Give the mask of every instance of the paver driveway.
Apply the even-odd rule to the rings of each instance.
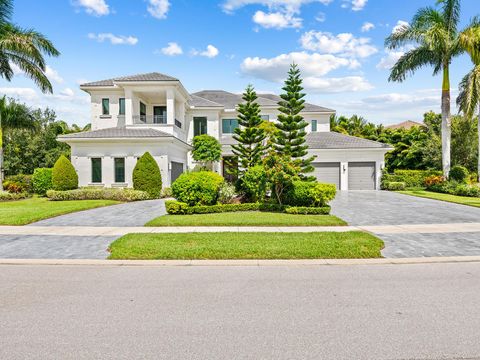
[[[351,191],[349,192],[339,192],[336,198],[332,203],[332,213],[342,218],[351,225],[390,225],[413,224],[449,224],[476,223],[480,222],[480,208],[444,202],[383,191]],[[430,233],[390,234],[375,233],[385,242],[385,248],[382,254],[386,257],[456,256],[473,255],[480,255],[480,232],[467,233],[429,234]]]

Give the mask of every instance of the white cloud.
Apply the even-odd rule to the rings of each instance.
[[[257,24],[265,28],[283,29],[284,28],[298,28],[302,26],[302,19],[291,14],[279,12],[266,13],[259,10],[254,15],[252,19]]]
[[[394,27],[393,26],[392,33],[394,33],[404,28],[409,26],[409,23],[405,21],[401,20],[400,19]]]
[[[361,30],[363,32],[369,32],[369,31],[374,29],[375,27],[376,26],[372,23],[370,22],[366,22],[362,25]]]
[[[154,17],[158,19],[165,19],[169,9],[170,5],[170,4],[169,0],[149,0],[149,4],[147,8],[148,12]]]
[[[321,23],[324,22],[325,22],[326,18],[326,14],[322,12],[318,12],[316,16],[315,15],[315,20]]]
[[[78,0],[73,3],[77,6],[84,8],[87,13],[92,15],[99,16],[108,15],[110,12],[109,5],[104,1],[106,0]]]
[[[363,9],[366,5],[368,0],[352,0],[352,10],[354,11],[358,11],[363,10]]]
[[[303,34],[300,41],[304,49],[314,51],[319,51],[323,53],[336,54],[343,56],[366,58],[378,52],[375,46],[371,45],[369,38],[356,38],[352,33],[342,33],[335,36],[331,33],[311,30]]]
[[[313,92],[318,93],[330,93],[353,92],[365,91],[373,89],[373,86],[364,78],[360,76],[345,76],[347,77],[333,78],[328,78],[308,77],[304,79],[304,84],[305,88]]]
[[[386,55],[385,56],[381,58],[380,62],[376,65],[377,69],[388,70],[390,70],[395,64],[405,53],[404,51],[391,51],[387,50],[385,51]]]
[[[183,51],[180,45],[179,45],[175,42],[169,42],[167,46],[161,49],[161,53],[168,56],[175,56],[183,54]]]
[[[0,88],[0,93],[13,98],[27,102],[30,102],[38,99],[38,95],[36,91],[32,88],[26,88],[8,87]]]
[[[73,97],[75,95],[74,91],[70,88],[66,88],[60,92],[60,95],[68,97]]]
[[[45,70],[45,74],[49,79],[54,81],[58,83],[63,83],[64,81],[62,77],[58,74],[58,72],[49,66],[47,65]]]
[[[219,51],[216,47],[212,45],[208,45],[205,51],[200,51],[193,49],[190,53],[194,56],[202,56],[210,58],[212,58],[216,57],[219,53]]]
[[[298,12],[303,5],[316,2],[321,3],[327,5],[334,0],[226,0],[222,5],[223,10],[229,13],[233,12],[238,9],[248,5],[261,5],[269,7],[271,9],[276,9],[283,8],[288,11],[294,12]]]
[[[99,42],[103,42],[107,40],[113,45],[133,45],[137,44],[138,40],[138,38],[131,36],[115,35],[111,33],[98,33],[100,34],[89,33],[88,38],[95,40]]]

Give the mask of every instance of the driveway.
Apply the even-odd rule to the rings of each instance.
[[[451,224],[474,223],[480,222],[480,208],[478,208],[384,191],[344,191],[338,193],[336,198],[332,203],[332,213],[342,218],[350,224],[355,226],[370,225],[400,225],[423,224]],[[457,233],[416,233],[388,234],[376,233],[385,243],[385,248],[382,254],[386,257],[411,257],[454,256],[480,255],[480,232],[474,232],[468,233],[461,232]]]

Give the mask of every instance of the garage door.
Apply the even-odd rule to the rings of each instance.
[[[172,161],[171,164],[171,183],[172,183],[183,173],[184,165],[183,163],[175,162]]]
[[[353,162],[348,164],[349,168],[348,173],[348,178],[349,190],[375,190],[375,162]]]
[[[315,168],[314,175],[319,182],[326,183],[335,184],[338,190],[340,187],[340,163],[314,163],[312,164]]]

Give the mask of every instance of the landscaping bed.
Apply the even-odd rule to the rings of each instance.
[[[159,259],[302,259],[379,258],[384,244],[381,240],[370,234],[363,232],[317,232],[313,233],[208,233],[128,234],[114,241],[110,246],[110,259],[152,260]]]
[[[476,207],[480,207],[480,198],[476,197],[470,197],[447,194],[435,192],[424,190],[409,190],[405,191],[399,191],[399,193],[414,196],[431,199],[459,204]]]

